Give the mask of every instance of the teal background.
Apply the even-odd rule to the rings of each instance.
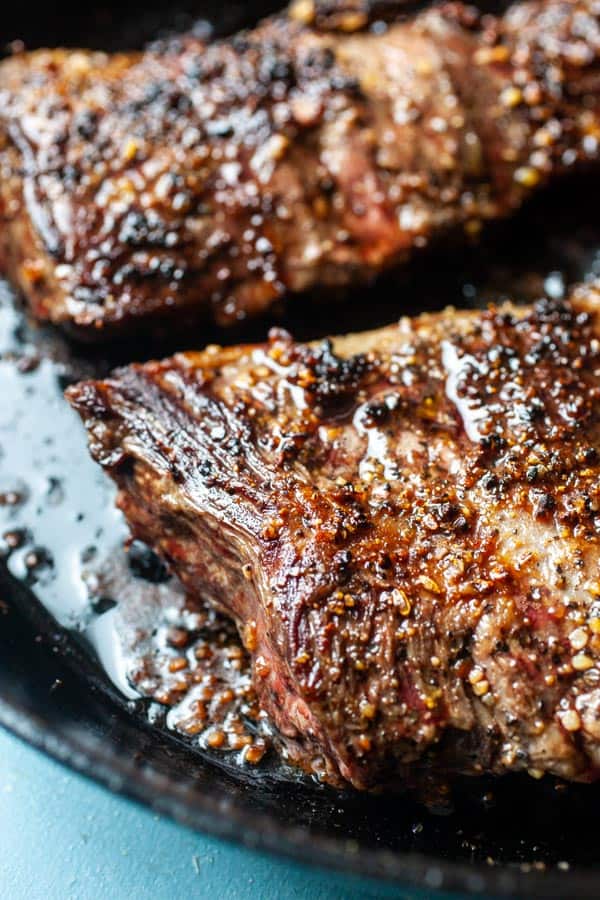
[[[0,897],[4,900],[116,900],[167,900],[183,898],[213,898],[217,900],[293,900],[327,900],[396,897],[423,900],[441,895],[382,887],[240,848],[190,831],[96,785],[56,763],[0,729]]]

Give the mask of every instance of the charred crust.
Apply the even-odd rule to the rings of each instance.
[[[566,301],[545,301],[526,309],[507,308],[427,316],[367,335],[305,345],[276,330],[267,344],[235,349],[216,349],[122,370],[107,381],[70,388],[67,395],[88,425],[92,452],[121,485],[120,504],[137,533],[153,545],[193,592],[201,585],[242,624],[255,620],[258,695],[291,740],[327,758],[326,770],[363,788],[424,756],[448,767],[444,746],[454,745],[457,767],[498,772],[532,767],[575,778],[590,775],[595,744],[580,698],[592,704],[600,666],[600,591],[596,562],[600,530],[600,345],[597,321],[600,287],[589,283]],[[495,734],[481,753],[462,751],[461,737],[481,730]],[[242,572],[251,564],[252,581]]]
[[[114,56],[80,51],[40,51],[6,60],[0,67],[0,190],[3,205],[16,211],[6,229],[10,273],[29,300],[35,314],[91,339],[102,339],[146,321],[212,317],[220,324],[235,324],[309,290],[338,290],[395,266],[449,228],[476,235],[486,221],[511,213],[537,187],[574,167],[598,164],[598,10],[592,0],[538,0],[513,6],[503,17],[482,16],[468,4],[452,3],[405,18],[405,4],[299,3],[300,15],[275,18],[229,40],[207,44],[190,34],[152,45],[144,53]],[[373,10],[382,7],[390,21],[388,28],[367,31]],[[540,306],[540,320],[560,322],[561,308]],[[529,349],[532,361],[553,351],[543,341]],[[402,48],[397,66],[389,66],[389,46]],[[323,403],[331,399],[322,381]]]

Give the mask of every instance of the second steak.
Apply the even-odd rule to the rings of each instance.
[[[189,36],[127,56],[53,49],[18,55],[0,65],[0,262],[26,295],[36,316],[67,326],[92,339],[159,318],[181,323],[200,314],[226,325],[263,312],[285,295],[356,284],[396,264],[449,228],[463,228],[475,235],[483,222],[514,211],[532,189],[579,163],[598,163],[600,127],[599,14],[597,0],[534,0],[516,4],[502,17],[478,16],[472,7],[452,3],[372,32],[320,31],[310,20],[310,4],[295,4],[295,17],[281,16],[235,38],[209,45]]]

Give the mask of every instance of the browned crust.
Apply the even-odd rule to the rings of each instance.
[[[544,301],[531,308],[428,315],[385,329],[313,346],[298,344],[277,331],[268,345],[208,351],[123,369],[107,381],[82,383],[67,393],[88,427],[92,454],[120,485],[119,502],[134,531],[165,558],[189,590],[215,601],[235,618],[253,656],[258,696],[283,732],[303,747],[303,764],[361,787],[377,784],[425,759],[437,768],[500,772],[524,769],[583,780],[597,777],[600,752],[600,590],[598,571],[600,532],[600,395],[599,284],[576,290],[568,303]]]
[[[515,210],[531,190],[572,166],[598,162],[600,44],[597,5],[589,0],[534,0],[516,5],[501,19],[477,15],[471,7],[450,3],[404,22],[392,22],[385,33],[314,28],[297,17],[273,19],[232,40],[207,46],[190,36],[131,56],[55,50],[19,55],[0,65],[0,200],[5,264],[38,316],[99,338],[156,317],[180,319],[192,312],[228,325],[262,313],[285,296],[313,289],[351,286],[393,266],[451,227],[476,234],[482,223]],[[344,3],[322,6],[339,14]]]

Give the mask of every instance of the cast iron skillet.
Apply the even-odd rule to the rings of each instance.
[[[106,352],[73,348],[54,331],[29,324],[14,294],[0,281],[0,493],[22,489],[23,503],[0,507],[0,533],[18,533],[21,547],[0,539],[0,613],[0,723],[73,768],[188,825],[253,846],[387,882],[428,888],[526,896],[597,896],[600,888],[597,814],[600,786],[565,786],[548,779],[465,779],[456,783],[443,808],[430,808],[414,796],[368,796],[337,792],[295,776],[274,764],[251,773],[198,752],[166,731],[150,726],[141,702],[126,698],[113,684],[87,644],[68,626],[88,613],[80,576],[80,558],[92,542],[110,551],[123,528],[112,508],[112,490],[87,457],[82,430],[61,397],[66,384],[85,373],[102,372],[117,362],[167,353],[173,347],[126,344]],[[598,180],[566,183],[535,202],[516,221],[491,229],[482,245],[460,253],[447,247],[349,302],[343,308],[343,329],[352,330],[392,321],[401,314],[453,305],[478,305],[505,294],[531,300],[545,289],[559,295],[567,283],[600,270],[600,228],[594,201],[600,187]],[[225,31],[266,12],[268,4],[227,8],[226,15],[205,3],[176,4],[165,11],[157,0],[143,9],[118,7],[58,16],[55,8],[32,16],[15,5],[2,17],[0,43],[22,38],[29,46],[60,43],[112,48],[133,47],[166,31],[190,27],[203,16]],[[303,338],[340,330],[340,308],[301,304],[282,322]],[[202,332],[195,343],[237,340],[241,335]],[[254,324],[250,339],[265,335],[268,322]],[[107,659],[117,682],[119,659]]]

